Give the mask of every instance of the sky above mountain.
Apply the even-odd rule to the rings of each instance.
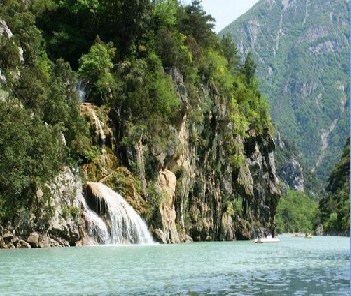
[[[204,9],[207,13],[212,15],[216,20],[215,32],[217,33],[221,30],[239,17],[251,8],[255,4],[260,0],[215,0],[217,1],[211,0],[202,0],[202,5]]]

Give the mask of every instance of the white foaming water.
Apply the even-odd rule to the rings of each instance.
[[[110,226],[108,244],[153,244],[153,239],[147,228],[146,224],[130,205],[125,201],[123,197],[102,183],[96,182],[87,182],[100,192],[100,198],[104,199],[108,209],[108,213],[111,224]]]
[[[102,127],[102,124],[100,120],[93,109],[90,111],[92,111],[93,119],[94,117],[94,122],[98,132],[99,132],[100,140],[101,138],[102,145],[105,145],[106,136]]]
[[[81,103],[85,102],[86,98],[85,88],[83,83],[80,79],[77,84],[77,90],[79,95],[79,99]]]
[[[90,209],[86,203],[85,199],[82,195],[81,201],[84,209],[85,230],[84,239],[83,238],[84,244],[88,245],[105,244],[109,243],[109,233],[107,227],[105,223],[95,212]]]

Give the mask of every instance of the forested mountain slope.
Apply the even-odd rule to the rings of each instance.
[[[298,150],[302,153],[303,159],[308,168],[313,169],[322,180],[326,179],[332,167],[339,158],[346,138],[349,133],[349,1],[341,0],[330,1],[320,0],[261,0],[253,8],[222,30],[221,36],[229,34],[237,45],[239,51],[243,56],[251,51],[257,63],[257,73],[261,83],[260,88],[270,101],[272,119],[284,138],[296,144]]]
[[[340,234],[349,235],[350,231],[350,139],[348,138],[344,148],[342,156],[338,163],[334,167],[328,179],[327,194],[320,202],[319,206],[321,214],[320,215],[324,228],[325,232],[331,234]]]

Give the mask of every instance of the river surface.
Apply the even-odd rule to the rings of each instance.
[[[350,291],[350,253],[350,239],[345,237],[314,237],[310,239],[285,235],[280,237],[281,242],[272,244],[256,244],[251,241],[195,243],[172,245],[81,247],[67,248],[0,250],[0,295],[338,295],[349,295]]]

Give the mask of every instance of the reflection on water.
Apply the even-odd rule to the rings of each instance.
[[[91,247],[36,250],[0,250],[0,295],[155,295],[349,295],[350,288],[349,277],[349,238],[339,237],[315,237],[311,240],[282,236],[279,244],[255,244],[251,241],[245,242],[198,243],[171,245],[108,247]]]

